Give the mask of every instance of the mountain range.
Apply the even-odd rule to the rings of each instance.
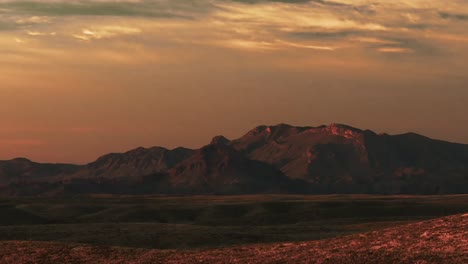
[[[428,138],[414,133],[397,135],[377,134],[369,130],[362,130],[345,125],[337,124],[315,127],[302,127],[281,124],[273,126],[258,126],[238,139],[230,140],[222,136],[217,136],[207,145],[199,149],[176,148],[171,150],[161,147],[139,148],[123,153],[114,153],[105,155],[86,165],[36,163],[23,158],[0,162],[0,196],[17,196],[95,194],[173,194],[177,195],[202,194],[298,193],[303,194],[343,193],[426,194],[468,193],[468,145],[452,143]]]

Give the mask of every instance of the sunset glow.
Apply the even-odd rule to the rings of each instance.
[[[0,113],[2,120],[0,128],[0,159],[27,157],[38,161],[87,163],[104,153],[127,150],[138,146],[197,147],[209,142],[212,135],[221,134],[227,137],[237,137],[256,125],[284,123],[315,126],[337,122],[388,133],[417,132],[436,138],[468,144],[468,2],[464,0],[435,1],[339,0],[69,0],[0,0]]]

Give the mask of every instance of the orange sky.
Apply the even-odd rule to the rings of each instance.
[[[0,159],[9,159],[20,156],[43,162],[66,162],[87,163],[105,153],[123,151],[140,146],[199,147],[219,133],[234,139],[257,125],[284,123],[315,126],[337,122],[388,133],[417,132],[431,137],[464,143],[468,142],[468,5],[465,0],[435,1],[297,0],[88,0],[0,0]]]

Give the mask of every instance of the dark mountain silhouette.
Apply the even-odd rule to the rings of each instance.
[[[106,176],[84,178],[75,176],[64,183],[64,193],[90,193],[141,194],[240,194],[265,193],[275,193],[298,192],[302,186],[295,180],[291,180],[279,170],[269,164],[259,161],[251,160],[226,144],[230,141],[218,140],[222,137],[215,137],[211,144],[205,146],[198,150],[190,151],[191,155],[177,163],[171,163],[172,166],[160,166],[159,162],[154,163],[148,162],[153,171],[149,174],[142,174],[135,170],[117,177],[118,174],[100,174]],[[93,166],[100,163],[96,162],[87,166]],[[137,162],[134,155],[131,162]],[[115,164],[111,167],[123,167]],[[79,171],[80,175],[87,170]],[[161,160],[158,155],[156,161]],[[123,168],[129,168],[126,164]]]
[[[0,195],[43,195],[91,193],[146,194],[154,193],[167,194],[222,194],[267,193],[362,193],[411,194],[468,193],[468,145],[452,143],[436,140],[412,133],[397,135],[377,134],[369,130],[363,130],[340,124],[315,127],[296,127],[284,124],[273,126],[259,126],[238,139],[229,140],[222,136],[216,136],[210,144],[197,150],[181,148],[170,150],[160,147],[135,149],[125,153],[108,154],[85,166],[61,164],[41,164],[22,159],[0,162]]]
[[[184,193],[215,193],[226,194],[259,193],[281,193],[290,191],[294,181],[292,181],[279,170],[267,163],[249,159],[233,148],[227,145],[229,142],[225,137],[215,137],[209,145],[203,147],[195,152],[192,156],[169,171],[170,184],[177,190]]]
[[[178,148],[171,150],[161,147],[145,148],[141,147],[124,153],[114,153],[108,154],[99,158],[95,161],[89,164],[84,168],[71,177],[73,178],[96,177],[110,178],[133,177],[148,175],[158,173],[164,173],[192,155],[195,151],[185,148]]]
[[[37,180],[49,180],[60,175],[67,175],[72,174],[80,170],[83,167],[78,165],[64,164],[51,164],[39,163],[33,162],[25,158],[16,158],[16,159],[4,161],[0,161],[0,186],[8,185],[9,183],[14,182]]]

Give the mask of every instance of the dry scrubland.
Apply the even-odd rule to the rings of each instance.
[[[198,196],[176,197],[154,196],[113,196],[46,198],[12,198],[0,200],[0,263],[236,263],[451,263],[468,263],[468,195],[428,196],[327,195],[321,196],[275,195],[253,195],[249,196]]]
[[[421,263],[468,263],[468,214],[463,214],[400,226],[366,233],[351,235],[339,238],[297,243],[258,244],[207,250],[152,250],[105,247],[97,247],[41,242],[21,242],[13,241],[0,243],[0,262],[16,264],[23,263],[189,263]]]

